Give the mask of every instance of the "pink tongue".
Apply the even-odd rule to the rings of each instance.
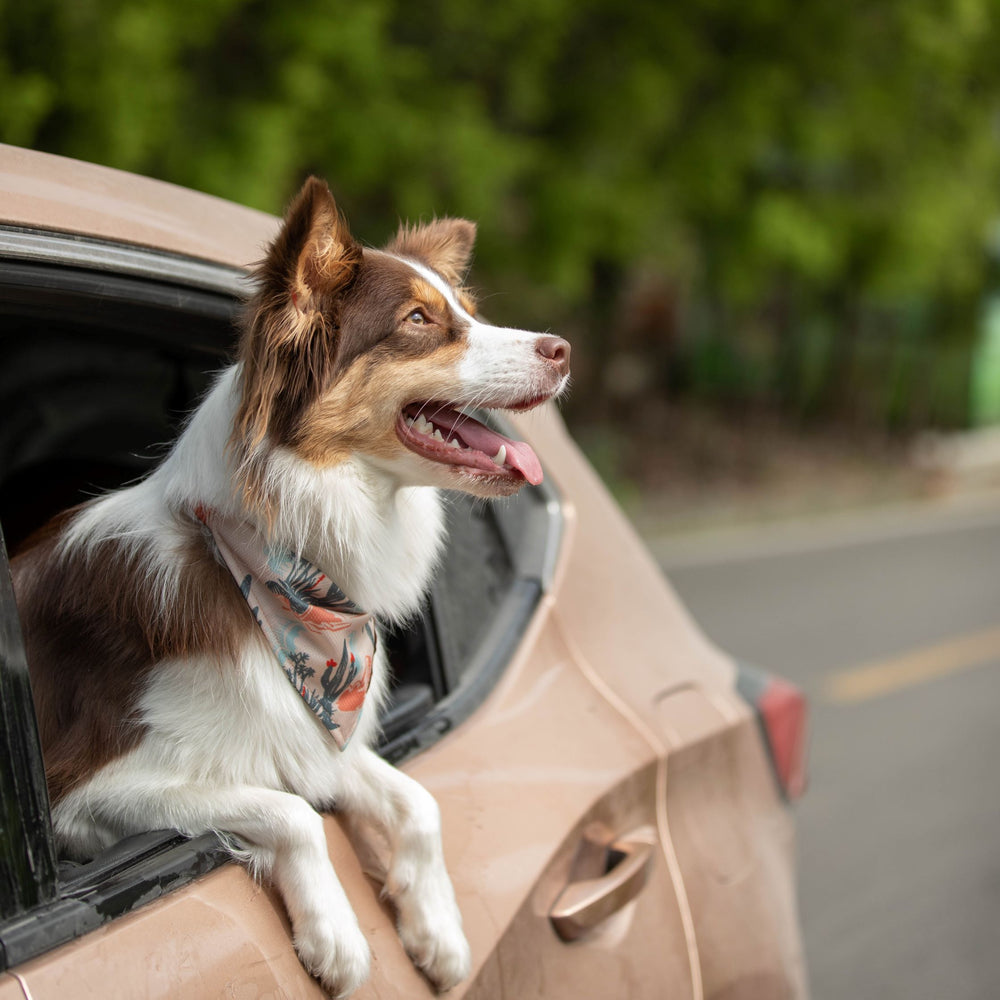
[[[503,445],[507,451],[504,464],[520,472],[531,485],[538,485],[543,481],[543,475],[540,463],[532,448],[526,443],[509,439],[467,416],[455,413],[450,429],[469,447],[485,453],[491,458],[496,455]],[[445,414],[431,413],[430,417],[435,423],[440,424],[448,422],[443,419]]]

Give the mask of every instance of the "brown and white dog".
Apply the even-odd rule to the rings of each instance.
[[[261,266],[234,365],[222,373],[166,459],[147,479],[71,510],[42,531],[12,565],[25,634],[57,837],[64,852],[85,858],[133,832],[170,827],[195,835],[214,829],[231,837],[234,853],[275,884],[286,903],[300,960],[334,994],[349,994],[367,977],[370,951],[331,864],[318,811],[337,806],[355,836],[384,838],[391,847],[384,888],[396,907],[400,937],[414,961],[440,990],[467,976],[471,958],[442,853],[437,805],[427,792],[370,750],[389,678],[381,647],[359,675],[345,645],[338,674],[351,675],[352,727],[349,742],[291,680],[216,527],[227,524],[266,561],[278,550],[331,583],[308,608],[286,592],[283,607],[310,619],[301,631],[322,632],[346,608],[389,623],[407,620],[422,602],[442,545],[443,520],[439,486],[486,497],[505,496],[542,477],[538,461],[528,445],[507,439],[462,413],[464,407],[527,409],[562,392],[568,382],[569,344],[556,337],[485,325],[460,283],[471,254],[476,227],[465,220],[444,219],[400,232],[384,250],[364,249],[352,238],[325,183],[310,178],[297,197]]]

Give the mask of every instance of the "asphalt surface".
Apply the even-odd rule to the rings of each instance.
[[[741,659],[781,673],[801,685],[810,697],[812,713],[811,786],[796,808],[799,836],[801,911],[814,1000],[967,1000],[1000,997],[1000,503],[939,510],[901,509],[832,522],[805,523],[656,543],[653,550],[694,616],[717,643]]]

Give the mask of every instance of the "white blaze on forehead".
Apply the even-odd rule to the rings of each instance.
[[[461,319],[473,324],[477,322],[463,307],[458,299],[452,286],[433,270],[409,258],[394,255],[390,255],[412,269],[424,280],[442,294],[450,307]]]

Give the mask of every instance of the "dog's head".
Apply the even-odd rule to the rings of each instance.
[[[259,290],[252,301],[238,351],[242,369],[241,396],[233,439],[248,492],[252,497],[271,448],[286,448],[313,465],[329,468],[359,453],[392,470],[403,484],[448,487],[486,497],[514,494],[525,482],[539,483],[543,474],[530,446],[506,438],[463,413],[469,407],[527,410],[565,390],[569,376],[569,344],[558,337],[492,326],[478,320],[472,298],[461,286],[476,235],[473,222],[444,218],[416,228],[403,228],[384,250],[363,249],[351,235],[326,184],[312,177],[294,200],[280,232],[257,271]]]

